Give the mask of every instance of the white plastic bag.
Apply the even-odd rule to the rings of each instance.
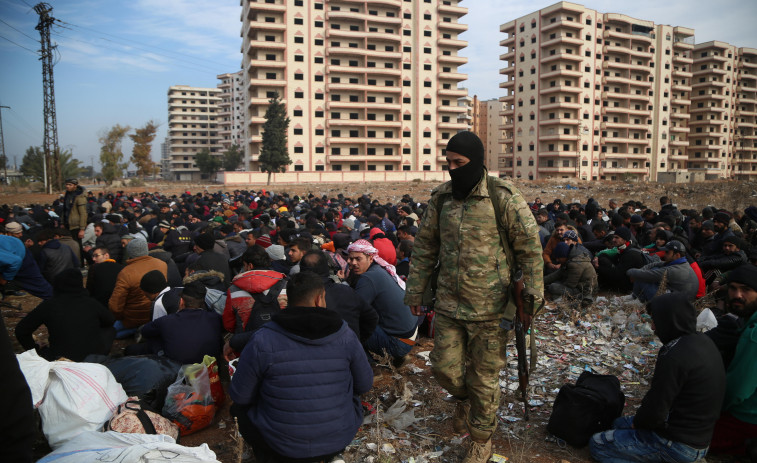
[[[175,463],[194,463],[207,462],[218,463],[215,453],[205,444],[195,447],[185,447],[177,444],[171,437],[164,435],[130,434],[119,433],[114,431],[102,432],[88,431],[80,434],[37,462],[40,463],[90,463],[113,462],[154,463],[166,462]]]
[[[707,309],[702,310],[697,317],[696,330],[699,332],[703,332],[708,331],[718,326],[718,322],[715,316],[709,308],[705,308]]]
[[[28,351],[17,357],[22,370],[33,393],[33,400],[41,415],[43,431],[51,448],[55,449],[81,432],[100,430],[106,422],[110,420],[116,408],[128,398],[122,387],[115,379],[107,367],[99,364],[60,361],[48,362],[41,358],[33,351]],[[44,391],[40,401],[40,391]]]

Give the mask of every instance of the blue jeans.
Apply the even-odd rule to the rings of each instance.
[[[612,430],[602,432],[593,435],[589,442],[592,457],[602,463],[639,462],[694,462],[705,457],[708,449],[696,449],[684,444],[666,439],[651,431],[632,429],[633,417],[625,416],[615,420]]]
[[[382,355],[384,350],[393,357],[398,358],[403,357],[411,351],[412,346],[400,341],[397,337],[387,334],[381,327],[377,326],[372,335],[362,344],[367,351]]]
[[[126,328],[121,320],[117,320],[114,324],[114,327],[116,331],[116,339],[124,339],[132,336],[138,332],[138,328]]]
[[[652,300],[656,294],[659,288],[659,283],[651,283],[635,281],[633,285],[632,293],[639,301],[643,302],[647,302]]]

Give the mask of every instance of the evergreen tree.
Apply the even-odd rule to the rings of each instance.
[[[266,121],[263,126],[262,145],[259,161],[261,166],[261,170],[268,173],[268,183],[270,185],[271,173],[276,172],[285,172],[288,165],[292,163],[287,150],[287,131],[290,121],[286,114],[286,107],[281,101],[277,93],[274,97],[269,100],[269,106],[265,114]]]
[[[195,155],[195,163],[200,172],[209,176],[212,181],[214,174],[220,169],[222,162],[217,156],[212,156],[208,149],[204,148]]]
[[[230,147],[223,155],[223,169],[226,171],[233,171],[239,167],[243,160],[244,154],[241,150],[239,146],[235,144]]]
[[[100,159],[102,167],[102,175],[107,183],[112,183],[115,179],[123,177],[123,170],[127,167],[127,163],[123,163],[123,154],[121,144],[124,137],[131,128],[128,126],[121,126],[117,124],[109,130],[101,134],[99,140],[101,147]]]
[[[127,135],[134,143],[132,152],[131,161],[137,168],[137,175],[141,177],[152,175],[156,169],[156,163],[152,161],[151,153],[152,143],[156,136],[156,132],[158,127],[156,123],[152,121],[148,121],[144,127],[135,129],[135,133]]]

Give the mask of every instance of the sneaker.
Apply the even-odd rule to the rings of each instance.
[[[463,463],[484,463],[488,462],[492,455],[492,442],[490,438],[485,443],[481,443],[471,440],[469,448],[463,461]]]
[[[454,431],[458,434],[463,434],[468,432],[467,425],[467,419],[470,408],[470,402],[466,400],[467,401],[457,401],[456,408],[453,417],[453,427]]]

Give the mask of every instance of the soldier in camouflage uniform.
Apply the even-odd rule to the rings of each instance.
[[[491,457],[491,436],[496,427],[496,414],[500,399],[499,373],[505,366],[507,335],[499,326],[501,318],[513,319],[515,310],[514,304],[507,305],[512,265],[522,268],[525,280],[525,294],[533,295],[539,301],[543,296],[543,263],[537,225],[527,204],[517,189],[509,182],[494,177],[495,191],[489,191],[487,179],[488,174],[483,164],[484,148],[479,138],[471,132],[461,132],[452,137],[447,145],[446,154],[451,180],[432,191],[429,207],[423,217],[415,242],[406,292],[405,302],[416,315],[420,314],[423,295],[438,261],[440,266],[436,296],[435,345],[431,357],[433,374],[441,386],[458,399],[453,425],[458,433],[470,432],[472,442],[464,463],[486,462]],[[508,262],[501,241],[492,201],[498,201],[514,262]],[[527,311],[533,311],[534,303],[524,305]]]

